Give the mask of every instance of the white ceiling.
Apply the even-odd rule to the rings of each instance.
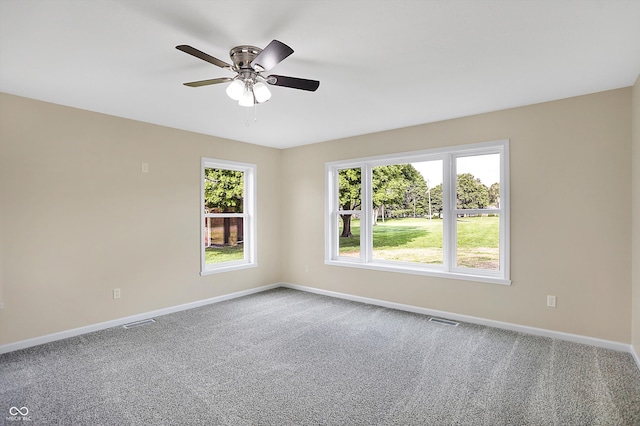
[[[0,0],[0,91],[8,93],[205,134],[279,148],[284,148],[502,109],[633,85],[640,71],[640,0],[540,0],[536,1],[440,0],[219,0],[201,1],[135,0]],[[229,63],[228,49],[243,44],[265,47],[274,38],[291,46],[295,52],[268,73],[321,80],[317,93],[273,86],[271,100],[255,109],[241,107],[225,95],[225,84],[189,89],[183,82],[234,75],[175,49],[176,44],[189,44]]]

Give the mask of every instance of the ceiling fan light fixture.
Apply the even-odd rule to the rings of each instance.
[[[253,85],[253,92],[257,103],[262,103],[268,101],[271,97],[271,92],[265,84],[261,82],[258,82]]]
[[[240,106],[249,107],[255,106],[254,105],[254,95],[250,88],[247,88],[243,93],[240,98],[238,102]]]
[[[245,91],[245,85],[243,81],[236,79],[230,83],[226,90],[227,95],[234,100],[239,101],[243,95]]]

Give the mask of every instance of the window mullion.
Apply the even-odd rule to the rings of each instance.
[[[370,164],[363,164],[361,171],[361,186],[362,190],[361,197],[362,201],[361,210],[360,228],[361,258],[364,262],[370,262],[372,258],[373,248],[373,242],[372,207],[372,168]]]
[[[456,224],[453,212],[453,205],[455,198],[455,167],[452,156],[448,154],[444,156],[443,165],[443,179],[442,202],[444,214],[443,221],[443,264],[445,271],[450,271],[454,265],[455,254],[456,250],[455,226]]]
[[[509,157],[509,144],[503,144],[500,153],[500,201],[499,205],[500,209],[500,226],[499,230],[500,236],[500,270],[505,278],[510,276],[510,202]]]
[[[338,224],[339,218],[337,213],[339,209],[339,186],[338,169],[334,167],[330,169],[328,185],[327,186],[330,192],[330,202],[328,206],[328,215],[330,219],[329,223],[326,224],[329,233],[329,240],[332,242],[328,254],[331,259],[336,259],[339,255],[339,245]]]
[[[481,215],[494,214],[498,215],[500,214],[502,210],[498,208],[473,209],[460,209],[454,208],[452,212],[456,215],[460,214],[469,215]]]

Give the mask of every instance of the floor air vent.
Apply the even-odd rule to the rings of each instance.
[[[146,325],[157,322],[153,319],[147,319],[139,321],[138,321],[123,325],[123,328],[128,329]]]
[[[442,324],[454,326],[458,326],[459,324],[458,322],[441,318],[431,317],[428,321],[437,323]]]

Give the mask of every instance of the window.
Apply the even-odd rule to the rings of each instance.
[[[201,274],[205,274],[249,267],[256,266],[255,243],[255,165],[202,158],[202,210],[201,227],[202,231],[201,268]]]
[[[509,285],[509,208],[508,140],[447,148],[326,163],[326,236],[325,259],[327,264],[440,276]]]

